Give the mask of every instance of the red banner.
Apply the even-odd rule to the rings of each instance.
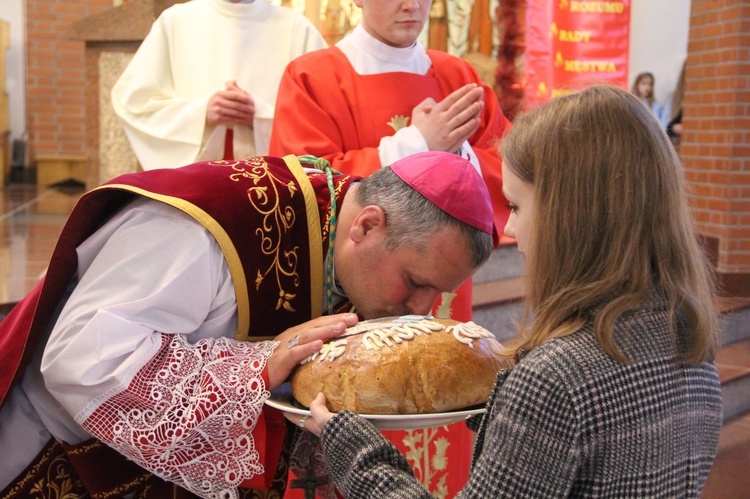
[[[530,108],[545,102],[554,97],[574,92],[589,85],[604,82],[627,88],[630,21],[630,0],[613,1],[541,0],[528,0],[526,13],[525,56],[525,107]]]

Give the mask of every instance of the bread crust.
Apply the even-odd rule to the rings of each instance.
[[[473,323],[463,323],[446,319],[425,319],[408,322],[376,322],[376,326],[363,323],[347,331],[348,336],[327,341],[320,353],[310,357],[296,368],[291,378],[292,393],[297,401],[307,408],[320,391],[325,394],[329,410],[336,412],[344,409],[363,414],[419,414],[451,411],[484,403],[488,398],[498,370],[510,364],[499,356],[500,344],[489,331]],[[356,327],[371,327],[369,331],[356,333]]]

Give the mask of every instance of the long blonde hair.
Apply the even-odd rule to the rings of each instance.
[[[668,299],[672,330],[677,335],[676,322],[686,319],[692,327],[685,327],[689,348],[681,357],[689,363],[712,358],[717,346],[717,322],[714,310],[714,284],[712,271],[698,243],[687,201],[681,163],[660,124],[636,97],[619,88],[597,85],[575,94],[558,98],[517,119],[501,146],[503,161],[520,179],[534,186],[536,213],[528,258],[526,319],[515,342],[510,345],[512,353],[533,348],[554,337],[569,335],[593,318],[595,336],[605,351],[618,361],[627,361],[613,339],[613,327],[617,318],[657,295]]]

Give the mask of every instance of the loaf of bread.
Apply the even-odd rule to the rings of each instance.
[[[327,341],[320,352],[304,360],[295,370],[291,378],[292,394],[297,401],[307,408],[320,391],[326,396],[328,409],[334,412],[346,409],[363,414],[424,414],[462,409],[487,402],[498,370],[509,365],[508,361],[501,359],[497,353],[501,346],[490,332],[472,322],[462,323],[451,320],[423,318],[419,315],[363,322],[351,328],[341,337]]]

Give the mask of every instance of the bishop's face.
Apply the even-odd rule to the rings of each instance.
[[[356,5],[362,8],[362,27],[372,36],[391,47],[403,48],[411,46],[420,34],[428,18],[432,0],[354,0]]]
[[[436,299],[442,292],[455,290],[466,280],[471,277],[476,269],[472,268],[465,241],[455,229],[444,229],[432,235],[429,244],[422,251],[406,246],[391,250],[385,249],[384,234],[375,228],[356,244],[350,244],[336,256],[336,272],[341,286],[359,313],[367,319],[412,314],[425,315],[429,313]]]

